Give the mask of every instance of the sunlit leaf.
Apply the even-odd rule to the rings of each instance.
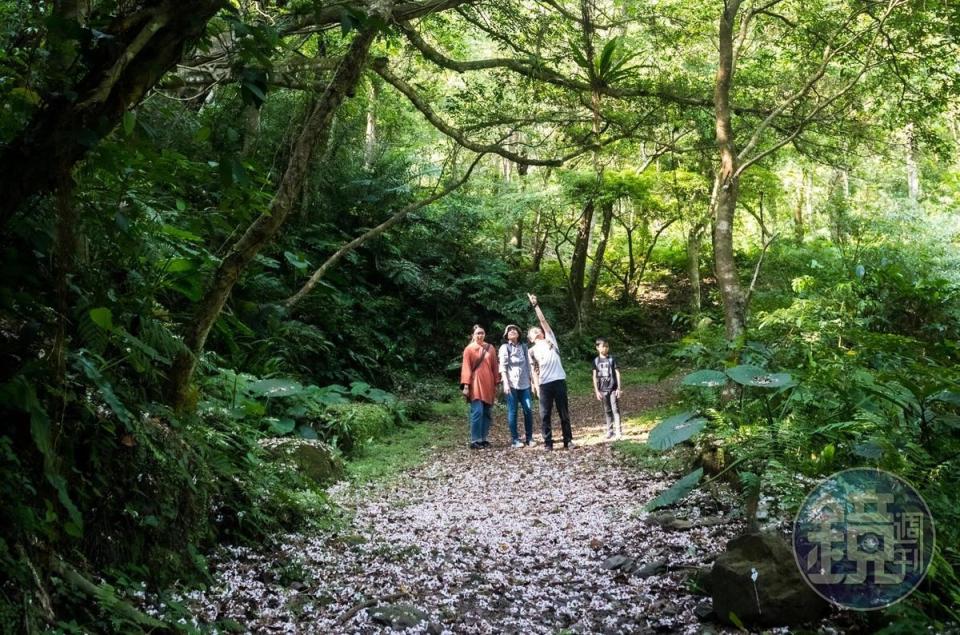
[[[684,377],[681,381],[681,385],[704,387],[716,387],[723,386],[727,381],[727,375],[721,371],[711,370],[699,370]]]
[[[697,486],[703,474],[703,467],[698,469],[682,478],[645,505],[644,510],[651,511],[676,503],[682,499]]]
[[[647,444],[652,448],[658,450],[668,449],[690,438],[702,430],[707,422],[703,417],[695,417],[696,412],[688,411],[670,417],[659,424],[649,433]]]

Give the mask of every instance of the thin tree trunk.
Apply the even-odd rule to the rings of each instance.
[[[688,275],[691,288],[690,309],[694,316],[698,315],[702,309],[702,296],[700,276],[700,255],[702,238],[705,227],[705,223],[701,221],[690,228],[687,239],[687,253]]]
[[[913,123],[909,123],[906,127],[905,131],[906,147],[906,165],[908,192],[909,199],[914,202],[919,200],[921,193],[920,176],[918,156],[918,146],[915,127]]]
[[[633,280],[631,292],[631,297],[635,298],[646,269],[650,261],[652,252],[661,236],[665,231],[668,228],[678,220],[678,218],[673,218],[662,225],[654,234],[645,252],[644,257],[640,264],[637,274]]]
[[[207,337],[240,275],[252,259],[273,239],[299,198],[314,151],[327,134],[335,111],[357,85],[376,31],[375,27],[367,27],[356,35],[325,91],[318,101],[293,147],[285,172],[268,210],[257,218],[247,229],[243,236],[234,243],[214,273],[198,305],[192,322],[186,331],[184,340],[187,350],[176,357],[168,377],[169,400],[175,408],[182,409],[188,405],[191,380],[200,354],[204,348]]]
[[[546,249],[547,239],[547,232],[544,226],[543,213],[538,206],[536,213],[534,223],[534,228],[533,247],[531,257],[531,271],[535,272],[539,272],[544,254]]]
[[[586,263],[595,208],[595,198],[592,194],[591,197],[584,206],[581,216],[578,222],[570,268],[570,281],[571,299],[576,316],[581,317],[584,293],[584,284],[586,272]]]
[[[250,157],[255,150],[255,145],[259,136],[260,126],[260,108],[254,104],[247,104],[244,108],[244,133],[243,146],[241,152],[244,157]]]
[[[622,279],[623,285],[621,300],[625,303],[632,297],[632,281],[636,270],[634,250],[634,243],[633,236],[635,229],[634,225],[624,226],[627,239],[627,247],[628,257],[627,270]]]
[[[57,313],[57,328],[53,345],[51,359],[57,384],[63,384],[66,372],[67,340],[67,328],[72,305],[69,278],[73,271],[77,244],[77,213],[73,198],[74,183],[70,167],[65,165],[57,169],[58,177],[58,185],[56,195],[56,225],[54,257],[54,265]]]
[[[376,108],[378,100],[378,88],[376,83],[371,79],[368,88],[368,100],[366,114],[366,122],[364,152],[364,168],[370,170],[373,165],[377,142],[377,129]]]
[[[745,328],[743,297],[734,255],[733,240],[733,231],[738,194],[739,180],[737,173],[738,164],[734,133],[731,120],[730,93],[734,71],[733,30],[741,0],[729,0],[725,6],[719,25],[719,57],[714,98],[716,119],[716,135],[720,158],[720,166],[716,177],[717,183],[714,212],[715,221],[713,234],[714,260],[720,294],[723,305],[726,337],[731,340],[739,336]]]
[[[794,237],[798,243],[802,243],[805,236],[805,229],[804,212],[807,200],[807,171],[805,168],[801,174],[801,181],[798,193],[797,203],[794,210]]]
[[[610,200],[603,203],[601,207],[602,214],[601,221],[600,237],[595,251],[584,299],[584,311],[587,315],[592,312],[607,245],[611,231],[614,207],[614,201]]]

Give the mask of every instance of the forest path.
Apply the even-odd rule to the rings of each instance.
[[[703,632],[694,610],[704,599],[690,593],[687,574],[710,561],[735,531],[732,523],[669,529],[631,514],[674,480],[671,476],[630,467],[604,440],[603,417],[598,403],[587,395],[571,400],[576,450],[547,452],[541,447],[510,449],[503,412],[496,415],[492,450],[467,450],[466,422],[449,420],[439,425],[457,426],[458,445],[433,454],[429,461],[390,480],[361,487],[342,482],[331,489],[333,499],[353,514],[348,526],[332,533],[288,536],[272,554],[235,550],[217,566],[217,584],[205,594],[193,594],[189,601],[202,621],[231,620],[254,632],[369,633],[394,629],[430,633]],[[627,416],[663,403],[671,391],[662,383],[632,389],[624,404]],[[707,495],[695,491],[675,514],[695,518],[721,512]]]

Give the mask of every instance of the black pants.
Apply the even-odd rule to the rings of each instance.
[[[539,408],[542,424],[542,431],[545,445],[549,447],[553,445],[551,419],[554,403],[561,423],[563,443],[568,445],[572,440],[572,432],[569,413],[566,381],[562,379],[539,385]]]

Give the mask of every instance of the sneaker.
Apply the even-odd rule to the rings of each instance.
[[[576,446],[573,441],[569,441],[564,443],[563,446],[565,450],[571,450],[576,448]]]
[[[543,449],[546,451],[552,451],[553,449],[553,445],[551,444],[544,444]]]
[[[481,442],[479,442],[473,441],[475,442],[471,442],[469,446],[471,450],[477,450],[482,449],[483,446],[482,446]]]
[[[537,445],[537,443],[534,439],[530,438],[532,439],[527,439],[524,444],[528,447],[533,447]]]
[[[520,440],[516,440],[512,442],[512,448],[520,448],[524,447],[524,445]]]
[[[480,446],[483,448],[487,448],[491,447],[491,443],[488,441],[485,440],[480,442]]]

